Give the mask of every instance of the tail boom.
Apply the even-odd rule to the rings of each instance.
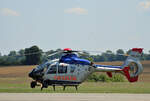
[[[122,66],[118,66],[102,65],[95,65],[95,71],[98,72],[106,72],[109,77],[112,77],[112,72],[119,72],[123,74],[127,78],[129,82],[136,82],[138,79],[139,74],[141,74],[143,70],[143,66],[141,64],[139,60],[140,55],[141,57],[142,51],[144,49],[140,48],[133,48],[129,54],[128,58],[126,60]]]

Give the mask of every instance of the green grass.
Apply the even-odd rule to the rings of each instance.
[[[4,83],[0,83],[0,92],[17,93],[150,93],[150,83],[148,82],[138,82],[134,83],[122,82],[112,82],[114,83],[110,82],[106,83],[99,82],[95,83],[97,82],[85,82],[78,87],[78,91],[76,91],[74,87],[66,87],[66,89],[67,90],[63,91],[63,87],[56,87],[56,91],[53,91],[53,89],[50,85],[47,89],[43,89],[43,91],[40,90],[40,87],[37,87],[33,89],[29,87],[31,86],[26,82],[26,83],[15,84],[17,83],[6,83],[2,82]]]

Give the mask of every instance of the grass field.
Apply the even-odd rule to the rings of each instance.
[[[4,67],[0,67],[0,92],[19,93],[27,92],[27,93],[31,92],[36,93],[42,93],[40,92],[49,93],[77,93],[75,92],[80,93],[150,93],[150,61],[144,61],[142,62],[144,69],[144,70],[143,74],[140,75],[139,82],[134,83],[124,82],[110,82],[106,83],[100,82],[94,83],[96,82],[85,82],[79,86],[79,88],[77,92],[74,87],[67,87],[65,91],[61,90],[64,88],[60,87],[56,87],[56,91],[53,91],[52,87],[50,87],[47,89],[42,90],[44,91],[40,91],[40,87],[33,89],[30,88],[30,83],[32,79],[31,80],[28,76],[28,73],[36,66],[14,66]],[[121,62],[104,62],[99,64],[116,65],[120,65],[123,63]]]

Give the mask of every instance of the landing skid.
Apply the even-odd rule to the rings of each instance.
[[[63,86],[63,91],[65,91],[66,87],[69,86],[75,87],[76,91],[78,90],[78,86],[80,85],[63,85],[57,84],[53,84],[49,86],[53,86],[53,90],[55,91],[56,90],[56,86]],[[43,87],[42,85],[41,90],[42,92],[43,88],[47,88],[48,87]]]
[[[36,81],[32,81],[30,84],[31,89],[32,88],[35,88],[37,86],[41,86],[41,90],[42,92],[43,88],[48,88],[48,86],[53,86],[53,90],[55,91],[56,90],[56,86],[63,86],[63,91],[65,91],[66,87],[69,86],[75,87],[75,88],[77,92],[79,84],[53,84],[49,85],[46,83],[42,84]]]

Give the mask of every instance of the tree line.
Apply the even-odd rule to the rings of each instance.
[[[48,60],[46,59],[51,59],[58,58],[62,55],[61,54],[57,54],[53,56],[49,57],[47,57],[48,55],[53,53],[57,51],[60,51],[61,49],[54,50],[50,50],[45,53],[44,53],[42,49],[41,49],[37,46],[32,46],[32,47],[19,50],[20,51],[10,51],[8,55],[1,55],[0,53],[0,64],[1,66],[14,65],[36,65],[42,63],[42,62]],[[114,53],[110,50],[108,50],[100,54],[96,55],[92,55],[86,52],[84,52],[85,54],[80,57],[83,58],[88,59],[95,62],[114,61],[124,61],[126,58],[126,56],[122,55],[119,54],[126,54],[130,52],[130,50],[126,52],[125,53],[123,49],[119,49]],[[143,53],[141,59],[142,60],[150,60],[150,50],[149,53]]]

